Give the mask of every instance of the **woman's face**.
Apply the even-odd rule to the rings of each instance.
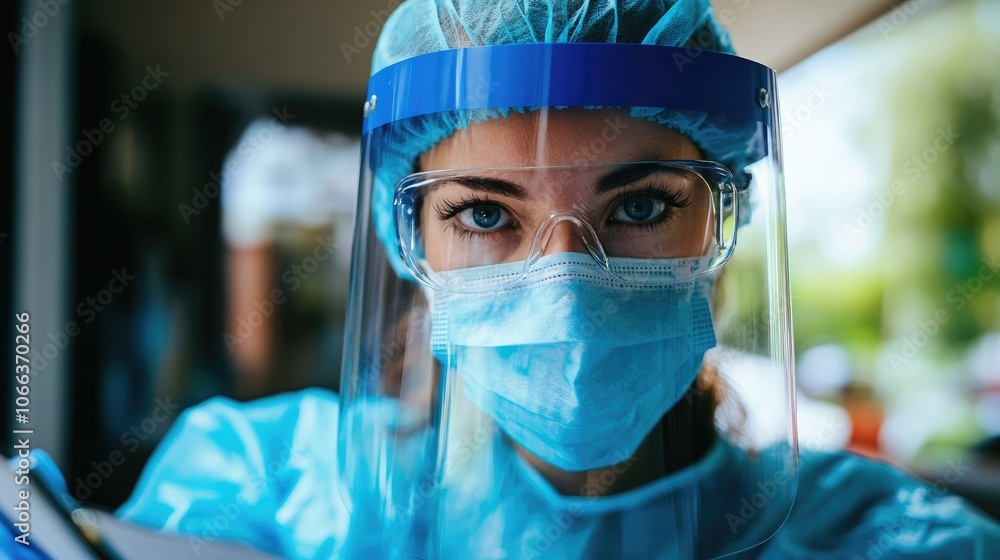
[[[527,258],[536,230],[555,211],[567,212],[590,223],[607,255],[612,257],[667,258],[701,256],[713,239],[714,217],[710,188],[695,173],[654,171],[638,166],[601,165],[629,162],[701,159],[701,153],[689,139],[658,124],[629,117],[626,110],[552,109],[487,121],[457,132],[420,157],[421,170],[470,169],[426,189],[422,200],[419,225],[428,264],[437,271],[517,261]],[[571,220],[557,220],[543,252],[588,252],[583,242],[587,235]],[[572,166],[554,169],[525,168]]]
[[[558,210],[583,218],[594,229],[607,256],[666,258],[701,255],[713,239],[713,229],[711,192],[703,180],[692,172],[664,172],[662,166],[620,165],[629,162],[702,159],[700,152],[689,139],[660,125],[629,117],[626,110],[576,110],[538,111],[480,123],[452,135],[420,158],[421,171],[463,170],[422,191],[418,225],[427,262],[436,272],[526,259],[536,230]],[[655,428],[637,454],[650,457],[632,464],[609,492],[630,488],[663,473],[662,434]],[[543,253],[587,252],[580,226],[572,220],[556,220]],[[521,453],[562,493],[579,493],[591,474],[560,471],[523,449]]]

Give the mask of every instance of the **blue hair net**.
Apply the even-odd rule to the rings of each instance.
[[[710,0],[598,0],[573,2],[563,0],[406,0],[389,17],[375,47],[371,75],[393,64],[423,54],[458,48],[507,44],[554,42],[627,43],[689,47],[734,54],[728,32],[714,19]],[[393,122],[391,142],[381,142],[379,137],[384,131],[377,129],[373,132],[373,145],[380,147],[372,153],[370,164],[375,173],[371,204],[377,233],[396,272],[409,278],[396,250],[396,234],[392,212],[393,188],[399,180],[414,171],[418,157],[457,130],[468,128],[471,124],[509,116],[511,110],[522,113],[538,108],[514,107],[438,113]],[[738,174],[745,164],[759,159],[758,147],[746,144],[755,131],[731,123],[725,116],[673,109],[649,108],[631,108],[631,116],[664,125],[688,137],[700,148],[705,158],[726,164]]]
[[[507,44],[584,42],[611,43],[636,43],[667,46],[687,46],[729,53],[733,52],[728,34],[713,18],[709,0],[639,0],[623,1],[601,0],[572,2],[563,0],[406,0],[391,14],[378,40],[373,59],[372,74],[394,63],[423,54],[464,47]]]

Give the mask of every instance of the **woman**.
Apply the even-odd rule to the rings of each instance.
[[[190,536],[194,553],[218,539],[239,539],[286,558],[713,558],[737,553],[746,558],[994,557],[1000,554],[1000,530],[953,495],[935,491],[887,467],[845,455],[797,455],[795,442],[789,307],[774,72],[734,55],[706,0],[568,3],[408,0],[391,15],[379,40],[365,113],[364,158],[341,394],[311,391],[244,404],[215,400],[188,412],[162,445],[120,516]],[[735,383],[756,389],[737,396],[726,391]]]

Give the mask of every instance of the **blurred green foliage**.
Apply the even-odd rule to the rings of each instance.
[[[892,121],[893,162],[890,169],[899,170],[905,191],[889,209],[879,262],[883,279],[882,321],[885,338],[907,337],[929,319],[939,323],[940,332],[928,341],[926,351],[954,358],[985,332],[1000,329],[1000,271],[992,271],[1000,257],[1000,22],[991,20],[998,12],[986,2],[956,2],[921,15],[890,37],[907,54],[898,68],[886,68],[890,86],[882,93],[887,117]]]
[[[852,135],[881,172],[874,191],[845,219],[845,232],[827,232],[833,235],[879,235],[877,250],[864,267],[847,267],[826,261],[812,240],[791,240],[790,253],[796,350],[801,351],[822,344],[841,344],[856,358],[856,376],[868,383],[881,367],[879,356],[901,352],[899,345],[914,342],[905,360],[951,362],[959,360],[969,345],[986,332],[1000,329],[1000,274],[993,271],[1000,258],[1000,20],[995,2],[968,0],[923,9],[908,19],[893,23],[889,16],[845,41],[856,64],[876,64],[875,79],[854,83],[875,106],[879,121],[856,123]],[[794,188],[811,188],[801,181]]]

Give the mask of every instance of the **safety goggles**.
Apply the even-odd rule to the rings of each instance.
[[[468,275],[449,275],[449,271],[501,264],[523,263],[505,277],[504,287],[518,284],[542,255],[562,251],[589,253],[602,272],[615,282],[640,285],[667,285],[692,281],[717,270],[731,256],[736,243],[739,208],[737,184],[727,167],[711,161],[647,161],[597,165],[436,171],[411,174],[399,182],[393,199],[400,258],[415,279],[435,289],[453,292],[474,292],[486,289],[468,281]],[[700,265],[688,267],[664,266],[667,260],[690,259]]]

